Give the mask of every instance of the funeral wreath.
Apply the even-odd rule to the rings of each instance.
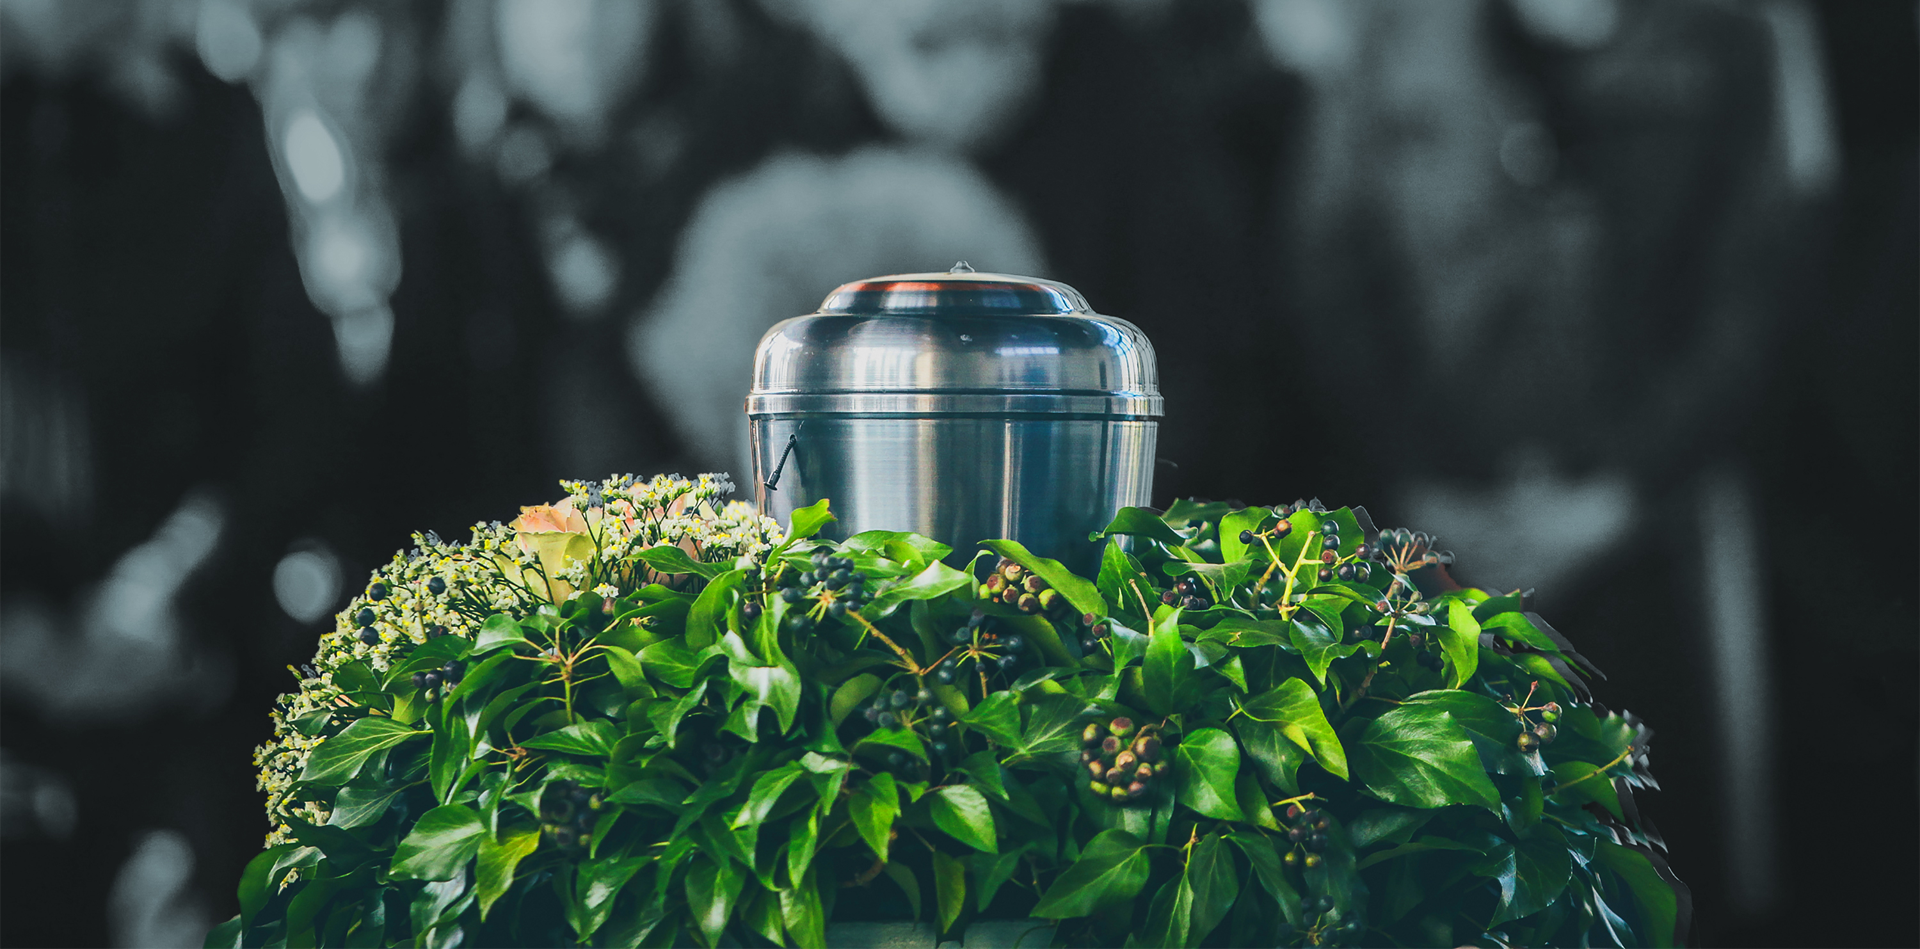
[[[1178,502],[1165,512],[1128,507],[1093,541],[1105,544],[1097,577],[1082,577],[1010,540],[987,540],[971,561],[918,534],[874,530],[827,543],[828,501],[799,510],[784,528],[727,496],[724,477],[563,482],[568,496],[450,544],[428,533],[372,575],[273,713],[274,737],[256,752],[271,831],[237,887],[241,912],[208,935],[207,946],[823,945],[829,926],[853,920],[923,920],[953,939],[976,919],[1034,920],[1057,945],[1676,945],[1686,936],[1691,902],[1630,792],[1648,786],[1648,728],[1589,694],[1595,669],[1519,595],[1458,586],[1427,534],[1375,527],[1364,508]]]

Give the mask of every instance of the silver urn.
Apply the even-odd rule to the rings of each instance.
[[[828,295],[817,312],[783,321],[768,330],[758,346],[747,405],[756,499],[762,511],[785,523],[793,510],[827,498],[838,519],[824,533],[840,539],[871,529],[912,530],[951,545],[962,564],[983,539],[1006,537],[1089,576],[1098,569],[1099,547],[1088,540],[1121,507],[1149,503],[1158,420],[1163,411],[1153,347],[1136,325],[1093,312],[1081,294],[1066,284],[1030,277],[974,272],[962,262],[949,272],[883,276],[845,284]]]

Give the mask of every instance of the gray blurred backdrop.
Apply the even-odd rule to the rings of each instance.
[[[334,608],[418,528],[448,535],[555,495],[559,476],[742,469],[746,370],[758,335],[851,278],[951,265],[1055,277],[1153,336],[1168,404],[1156,495],[1365,503],[1379,521],[1437,532],[1471,584],[1536,590],[1538,607],[1612,675],[1598,695],[1649,720],[1662,790],[1643,800],[1694,893],[1699,944],[1916,945],[1916,528],[1917,9],[1913,0],[1081,0],[0,0],[0,944],[181,946],[236,910],[232,886],[266,830],[248,753]]]

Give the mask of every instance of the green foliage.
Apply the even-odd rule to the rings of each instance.
[[[241,875],[239,916],[211,932],[208,945],[822,945],[832,919],[919,918],[951,935],[981,916],[1053,919],[1061,945],[1674,945],[1684,940],[1690,900],[1632,805],[1631,789],[1648,785],[1646,728],[1589,700],[1580,656],[1521,600],[1455,585],[1423,538],[1374,531],[1364,511],[1181,503],[1166,514],[1127,508],[1108,527],[1099,577],[1083,578],[1009,540],[982,545],[1058,590],[1073,608],[1030,616],[981,597],[978,574],[953,567],[948,547],[912,534],[872,530],[837,544],[813,539],[833,518],[825,503],[799,511],[787,540],[724,560],[663,543],[612,560],[627,574],[570,579],[576,595],[476,617],[469,631],[401,649],[387,665],[335,668],[329,710],[300,719],[310,746],[287,798],[326,818],[313,824],[287,809],[287,840],[262,852]],[[413,676],[464,660],[465,679],[423,689]],[[579,546],[546,530],[541,542],[558,551]]]

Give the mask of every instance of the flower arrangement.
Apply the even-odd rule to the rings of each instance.
[[[1593,701],[1582,673],[1598,672],[1515,594],[1459,587],[1426,534],[1374,528],[1364,509],[1178,502],[1166,512],[1125,508],[1109,527],[1099,576],[1085,579],[1010,540],[992,540],[962,569],[947,546],[907,532],[868,531],[834,544],[814,540],[832,518],[825,502],[797,511],[786,530],[726,496],[724,477],[562,482],[569,495],[451,545],[427,534],[370,579],[274,715],[275,735],[257,754],[272,832],[239,884],[240,914],[211,932],[206,945],[824,945],[829,924],[860,919],[924,919],[949,934],[988,918],[1043,920],[1057,945],[1679,944],[1691,907],[1630,791],[1649,785],[1646,727]]]

